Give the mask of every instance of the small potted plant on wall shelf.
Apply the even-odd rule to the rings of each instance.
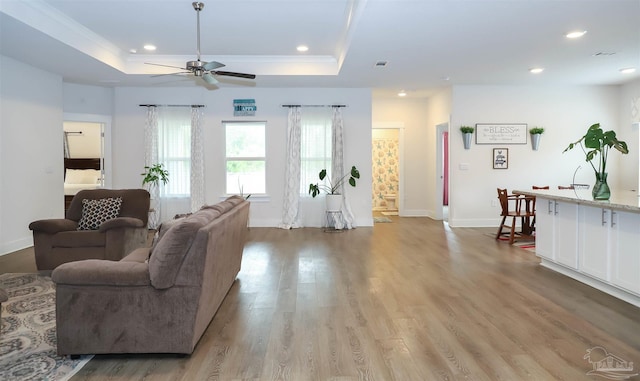
[[[342,197],[339,192],[342,185],[346,182],[354,188],[356,185],[356,179],[360,178],[359,170],[354,166],[352,166],[351,171],[333,183],[328,179],[328,185],[323,183],[309,184],[309,193],[315,198],[323,189],[327,194],[326,200],[327,204],[327,211],[339,211],[341,208]],[[327,169],[322,169],[319,173],[319,178],[322,182],[327,176]]]
[[[540,127],[534,127],[530,128],[529,133],[531,134],[531,138],[532,150],[537,151],[539,146],[540,138],[541,134],[544,132],[544,128]]]
[[[461,126],[460,129],[462,133],[463,137],[464,149],[470,149],[471,142],[473,131],[474,133],[474,128],[470,126]]]

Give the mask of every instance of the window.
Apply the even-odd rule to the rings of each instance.
[[[325,181],[326,185],[331,175],[332,155],[332,142],[331,109],[327,108],[311,108],[304,109],[301,115],[301,175],[300,194],[308,196],[309,184],[320,182],[318,175],[322,169],[326,169],[328,173]]]
[[[265,153],[265,136],[266,122],[224,122],[226,138],[226,192],[229,194],[266,194]]]
[[[175,107],[167,107],[159,110],[158,119],[158,161],[162,163],[169,174],[169,181],[164,185],[161,184],[160,189],[161,195],[165,197],[190,197],[191,153],[191,112],[189,108]]]

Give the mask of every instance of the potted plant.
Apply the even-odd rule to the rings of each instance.
[[[331,179],[327,179],[328,185],[324,183],[309,184],[309,193],[315,198],[323,189],[327,194],[327,211],[336,211],[340,210],[341,202],[342,201],[340,192],[340,187],[346,182],[354,188],[356,185],[356,179],[360,178],[359,170],[354,165],[349,172],[333,183]],[[322,182],[327,176],[327,169],[322,169],[319,173],[319,178]]]
[[[626,142],[618,140],[615,132],[611,130],[607,131],[602,131],[599,122],[590,126],[585,135],[575,142],[570,144],[563,152],[570,150],[579,144],[586,156],[586,161],[588,161],[594,170],[596,177],[596,182],[592,191],[593,198],[597,200],[608,200],[610,197],[610,190],[607,181],[607,161],[610,147],[624,154],[628,154],[628,148]],[[597,168],[593,163],[596,156],[599,156]],[[585,147],[590,150],[587,151]]]
[[[531,134],[531,138],[532,150],[537,151],[539,146],[540,138],[541,134],[544,132],[544,128],[540,127],[534,127],[530,128],[529,133]]]
[[[152,187],[158,190],[159,182],[162,181],[165,185],[168,181],[169,172],[163,168],[163,164],[159,163],[151,166],[145,166],[145,172],[141,174],[143,177],[142,183],[143,187],[147,184],[150,191]]]
[[[144,176],[141,185],[148,190],[151,196],[151,204],[149,214],[149,228],[154,229],[158,228],[160,217],[160,203],[156,201],[159,196],[159,183],[167,184],[169,175],[168,171],[164,169],[162,163],[158,163],[150,166],[145,166],[145,172],[140,175]]]
[[[460,129],[462,133],[463,137],[464,150],[465,149],[470,149],[471,142],[473,131],[474,133],[474,128],[470,126],[461,126]]]

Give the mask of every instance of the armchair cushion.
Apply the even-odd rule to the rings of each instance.
[[[146,227],[141,219],[132,217],[117,217],[105,221],[100,225],[98,230],[101,232],[106,232],[107,230],[119,228],[141,228]]]
[[[118,217],[122,203],[122,197],[114,197],[116,198],[92,199],[82,199],[82,216],[78,224],[78,230],[97,230],[104,221]]]

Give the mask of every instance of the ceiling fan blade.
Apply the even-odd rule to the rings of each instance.
[[[208,71],[217,69],[225,66],[225,65],[219,62],[213,61],[209,62],[208,62],[203,65],[203,68]]]
[[[151,63],[146,63],[145,61],[145,64],[150,65],[166,67],[174,68],[184,70],[188,70],[188,69],[181,67],[174,66],[161,64]]]
[[[239,73],[234,72],[220,71],[212,71],[213,74],[218,75],[236,77],[250,79],[254,79],[257,77],[253,74]]]
[[[162,74],[152,75],[149,77],[158,77],[172,75],[178,75],[187,74],[191,74],[191,72],[186,71],[184,72],[180,72],[170,73]]]
[[[209,84],[213,85],[218,83],[218,80],[215,78],[213,74],[209,73],[205,73],[202,75],[202,79]]]

